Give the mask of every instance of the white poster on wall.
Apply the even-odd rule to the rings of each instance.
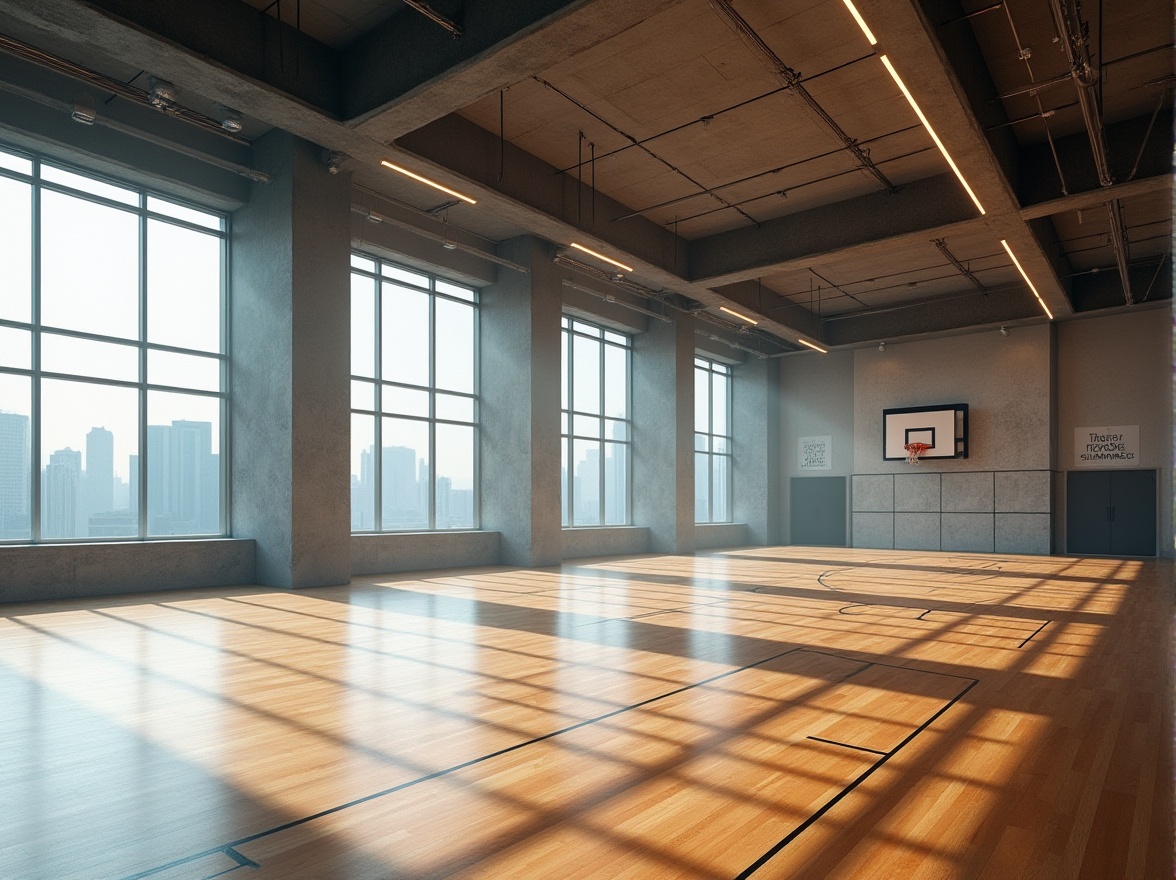
[[[1103,426],[1075,428],[1074,446],[1075,450],[1074,467],[1093,467],[1138,466],[1140,457],[1139,442],[1139,425],[1127,426]]]
[[[832,463],[831,436],[799,437],[799,470],[803,471],[820,470],[832,470]]]

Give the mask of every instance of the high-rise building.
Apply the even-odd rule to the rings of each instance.
[[[53,452],[43,472],[42,483],[42,535],[46,538],[68,538],[80,536],[79,519],[79,493],[82,470],[82,452],[67,448]]]
[[[17,539],[26,539],[31,536],[29,416],[20,414],[0,412],[0,538]]]
[[[219,504],[215,466],[211,450],[211,422],[176,420],[170,425],[168,475],[169,487],[169,509],[171,517],[171,532],[177,534],[205,534],[217,531]]]
[[[82,523],[87,524],[85,534],[91,534],[88,524],[93,515],[112,512],[114,508],[114,434],[103,427],[94,427],[87,433],[85,463],[81,508]]]
[[[175,534],[171,522],[171,497],[170,466],[171,426],[149,425],[147,429],[147,525],[149,534]]]
[[[417,453],[415,449],[401,446],[382,447],[381,453],[382,475],[381,511],[383,528],[406,528],[419,526],[426,517],[422,515],[416,475]]]

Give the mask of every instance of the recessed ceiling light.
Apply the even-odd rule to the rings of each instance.
[[[1002,239],[1001,244],[1010,257],[1015,266],[1033,293],[1051,321],[1054,317],[1013,252],[1007,241]]]
[[[934,130],[911,93],[891,63],[887,55],[883,54],[880,59],[903,94],[906,98],[937,147],[982,215],[986,213],[984,208]]]
[[[569,245],[575,249],[588,254],[610,264],[620,268],[627,272],[632,272],[633,268],[619,261],[609,257],[589,248],[574,242]]]
[[[758,322],[750,317],[732,309],[722,306],[721,305],[720,310],[721,311],[734,316],[752,325],[758,325]]]
[[[827,350],[813,343],[809,342],[802,338],[797,340],[800,344],[804,345],[821,353],[828,353]]]
[[[447,194],[459,199],[472,205],[476,204],[476,200],[439,183],[409,170],[387,160],[382,160],[381,164],[388,168]]]

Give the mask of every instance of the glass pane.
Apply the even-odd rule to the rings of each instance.
[[[564,412],[561,412],[561,429],[560,427],[561,436],[568,436],[568,413]]]
[[[221,525],[220,402],[216,397],[152,391],[148,393],[147,463],[148,535],[220,534],[223,530]]]
[[[696,368],[694,372],[694,428],[696,432],[708,433],[710,429],[709,388],[709,371]]]
[[[0,366],[27,370],[31,369],[32,347],[32,336],[30,331],[0,326]]]
[[[731,457],[722,455],[715,455],[712,459],[713,481],[712,493],[713,497],[713,509],[712,516],[714,522],[730,522],[732,517],[731,504],[732,489],[731,480]]]
[[[728,377],[718,373],[712,373],[712,433],[731,435],[728,406]]]
[[[574,331],[598,338],[601,336],[601,328],[597,326],[579,321],[572,321],[572,327]]]
[[[475,416],[473,398],[437,393],[435,397],[435,418],[444,420],[474,422]]]
[[[601,435],[601,419],[597,417],[576,415],[573,418],[573,434],[584,437],[599,438]]]
[[[573,337],[573,370],[572,409],[590,413],[599,414],[601,401],[600,374],[600,352],[601,344],[597,341],[580,337]]]
[[[566,329],[561,331],[561,410],[567,410],[570,408],[569,403],[569,372],[568,368],[569,364],[569,349],[571,336]]]
[[[139,338],[138,288],[139,284],[139,219],[135,214],[51,191],[43,191],[41,199],[41,297],[42,321],[47,325],[130,339]]]
[[[384,276],[398,280],[419,287],[429,289],[429,280],[428,276],[418,273],[396,266],[384,263],[381,267],[381,271]]]
[[[375,378],[375,349],[376,343],[375,320],[375,301],[376,280],[352,274],[351,282],[351,371],[353,375]]]
[[[389,530],[428,529],[428,496],[430,483],[428,423],[386,417],[383,421],[383,430],[381,455],[382,529]]]
[[[599,441],[575,440],[573,444],[574,478],[573,491],[574,506],[573,515],[573,524],[577,526],[600,525],[600,480],[601,476],[600,445]]]
[[[382,412],[429,418],[429,396],[427,391],[410,389],[385,384],[382,388]]]
[[[568,461],[568,442],[564,439],[561,443],[561,525],[566,528],[569,524],[569,485],[568,480],[569,476]]]
[[[0,374],[0,540],[31,540],[31,478],[32,474],[31,451],[31,380],[27,377]]]
[[[718,436],[713,436],[713,451],[717,453],[730,454],[731,452],[731,442],[729,438]]]
[[[429,382],[429,295],[392,284],[384,283],[383,288],[382,319],[382,378],[392,381],[427,386]]]
[[[629,350],[605,345],[604,349],[605,369],[605,414],[620,418],[629,417],[628,404],[628,368]]]
[[[351,267],[353,268],[375,273],[376,268],[374,260],[352,254],[351,257]]]
[[[138,486],[139,392],[135,389],[44,378],[41,384],[42,406],[41,429],[41,526],[43,538],[136,536],[138,532]]]
[[[629,440],[629,426],[627,422],[618,420],[606,420],[605,425],[605,438],[613,440]]]
[[[66,373],[82,376],[135,382],[139,381],[139,349],[135,346],[104,342],[48,333],[43,333],[41,341],[41,370],[52,373]]]
[[[13,154],[5,151],[0,151],[0,168],[4,168],[21,174],[31,175],[33,166],[31,160]]]
[[[220,359],[155,350],[148,350],[148,382],[157,385],[163,385],[209,391],[221,391],[221,364]]]
[[[375,383],[357,380],[351,380],[351,409],[375,410]]]
[[[710,435],[702,433],[696,433],[694,436],[694,449],[699,452],[705,452],[709,451],[710,441]]]
[[[224,229],[224,221],[222,217],[203,211],[164,200],[157,197],[147,195],[147,209],[151,211],[178,219],[192,224],[219,231]]]
[[[603,333],[603,338],[607,341],[624,345],[628,345],[628,339],[622,334],[606,330]]]
[[[42,163],[41,176],[43,180],[53,182],[128,205],[138,207],[140,203],[138,191],[112,184],[50,165]]]
[[[0,318],[31,323],[31,291],[33,258],[32,243],[32,185],[0,177]]]
[[[695,367],[707,368],[708,362],[704,359],[695,357],[694,361]]]
[[[147,301],[148,339],[155,343],[212,352],[221,352],[221,317],[222,241],[219,237],[150,219],[147,223],[148,295]]]
[[[351,493],[351,531],[367,531],[376,529],[375,518],[375,416],[351,414],[351,473],[350,477]]]
[[[475,291],[469,288],[460,286],[439,279],[435,281],[435,290],[440,293],[459,298],[469,302],[475,302]]]
[[[475,436],[473,427],[439,424],[435,428],[436,460],[435,513],[435,529],[473,528],[475,524],[474,515],[474,486]]]
[[[709,497],[710,482],[709,465],[709,455],[700,452],[695,454],[694,486],[695,506],[695,521],[701,523],[710,522]]]
[[[474,362],[475,358],[474,311],[472,307],[442,299],[435,299],[436,375],[436,388],[469,393],[474,393]]]
[[[627,444],[605,443],[604,481],[605,501],[605,523],[609,525],[621,525],[628,523],[628,468],[627,464],[628,448]]]

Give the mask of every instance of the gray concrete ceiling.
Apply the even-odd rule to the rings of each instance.
[[[1162,0],[1072,8],[1076,0],[1010,0],[998,4],[952,0],[859,0],[856,5],[880,42],[871,48],[841,0],[516,0],[438,0],[424,4],[464,29],[458,38],[398,0],[283,0],[280,8],[267,0],[209,0],[197,9],[140,0],[45,0],[37,4],[0,3],[0,30],[58,54],[124,74],[140,70],[169,78],[197,100],[239,108],[256,128],[278,126],[350,157],[345,166],[363,192],[379,193],[493,242],[529,232],[562,244],[581,239],[635,266],[629,281],[663,294],[674,292],[712,310],[728,303],[759,314],[758,347],[790,351],[801,337],[838,346],[1045,317],[1000,242],[1006,239],[1055,317],[1171,297],[1171,8]],[[1099,117],[1089,126],[1056,21],[1085,23]],[[446,198],[380,168],[380,158],[390,158],[477,197],[478,205],[444,207]],[[898,71],[986,211],[978,211],[879,58],[884,53]],[[1106,143],[1107,171],[1100,182],[1091,144]]]

